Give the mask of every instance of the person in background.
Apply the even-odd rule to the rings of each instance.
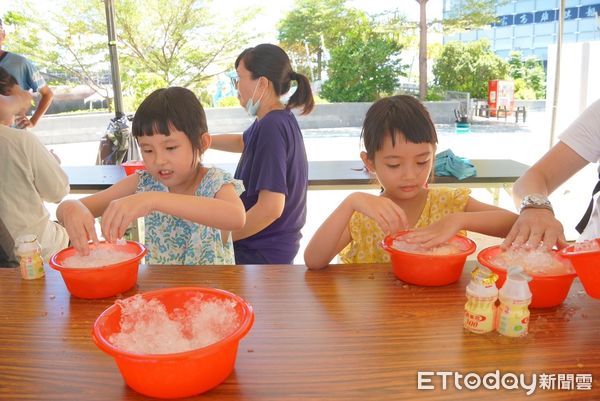
[[[201,163],[201,156],[210,144],[205,113],[197,97],[188,89],[176,87],[155,90],[141,104],[135,114],[132,124],[132,134],[136,137],[142,153],[145,169],[123,179],[109,188],[79,200],[69,200],[61,203],[57,210],[57,217],[65,226],[73,245],[80,254],[89,254],[89,241],[98,242],[94,225],[96,217],[102,216],[101,228],[104,238],[113,244],[124,235],[125,231],[136,218],[145,217],[145,245],[147,249],[146,262],[153,264],[187,265],[234,264],[234,253],[230,232],[241,229],[245,221],[245,211],[239,196],[244,187],[228,173],[218,168],[206,168]]]
[[[293,71],[287,54],[280,47],[270,44],[262,44],[244,50],[234,62],[238,76],[236,83],[240,103],[255,120],[243,134],[213,135],[211,147],[219,150],[242,153],[234,176],[243,181],[246,191],[240,195],[247,212],[246,224],[243,229],[233,233],[236,263],[241,264],[291,264],[298,251],[302,228],[306,219],[306,201],[308,181],[308,163],[301,131],[292,110],[300,107],[302,115],[310,113],[315,105],[308,77]],[[280,98],[290,90],[292,81],[298,84],[286,105]]]
[[[600,158],[600,99],[586,109],[560,136],[558,142],[537,162],[524,173],[513,185],[513,198],[520,213],[518,218],[502,245],[506,248],[512,245],[524,245],[531,248],[541,246],[547,250],[555,246],[560,249],[567,245],[562,224],[556,219],[552,206],[547,197],[562,184],[588,164],[598,162]],[[593,191],[594,195],[586,212],[582,211],[583,218],[577,226],[581,241],[600,237],[600,215],[598,191],[600,187],[600,182]]]
[[[366,151],[361,152],[361,158],[369,171],[375,173],[383,191],[378,195],[356,192],[350,195],[339,205],[314,234],[304,253],[305,264],[310,270],[326,267],[338,253],[343,263],[386,263],[390,261],[389,255],[379,245],[386,235],[407,229],[413,230],[403,236],[404,240],[429,248],[442,244],[458,233],[465,234],[463,229],[499,237],[506,236],[517,216],[512,212],[472,199],[469,188],[448,188],[440,187],[428,188],[427,183],[432,174],[437,143],[436,130],[425,107],[413,96],[393,96],[376,101],[368,110],[363,124],[362,137]]]
[[[34,128],[50,106],[52,102],[54,95],[52,91],[46,83],[44,79],[36,68],[29,60],[22,56],[2,49],[6,36],[6,32],[1,18],[0,20],[0,67],[2,67],[15,78],[22,89],[27,91],[31,90],[40,94],[41,98],[32,116],[29,119],[24,112],[17,115],[15,121],[16,128]]]
[[[32,95],[27,92],[13,87],[18,86],[16,79],[3,68],[0,66],[0,119],[3,125],[13,126],[15,115],[30,107],[30,104],[26,104],[26,102],[32,103],[31,102]]]
[[[34,134],[28,131],[11,128],[14,121],[14,116],[26,112],[31,105],[31,94],[20,88],[15,79],[4,69],[0,67],[0,159],[2,163],[0,170],[0,218],[3,244],[15,241],[20,235],[35,234],[42,247],[42,256],[47,260],[55,252],[68,246],[68,237],[65,228],[50,220],[50,216],[44,205],[44,201],[58,203],[69,193],[68,178],[59,165],[57,160],[45,147]],[[3,246],[5,256],[13,252],[11,248]]]

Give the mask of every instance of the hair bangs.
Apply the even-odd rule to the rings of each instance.
[[[361,134],[367,154],[371,157],[378,151],[382,149],[385,138],[389,134],[395,147],[397,138],[400,133],[409,143],[429,143],[435,146],[438,142],[436,130],[428,112],[419,101],[411,96],[400,95],[381,99],[375,102],[369,109],[366,114]]]

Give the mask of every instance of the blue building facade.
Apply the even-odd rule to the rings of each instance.
[[[548,56],[548,45],[555,43],[557,38],[560,0],[512,0],[505,4],[496,6],[497,21],[489,27],[447,35],[443,39],[444,44],[456,40],[467,42],[487,38],[496,54],[503,58],[507,58],[511,51],[519,51],[526,57],[532,55],[536,56],[546,64]],[[566,0],[563,43],[595,41],[600,40],[600,0]],[[456,7],[460,7],[463,0],[444,0],[443,7],[443,15],[447,16]]]

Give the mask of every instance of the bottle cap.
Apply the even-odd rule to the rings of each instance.
[[[34,234],[25,234],[20,236],[16,239],[14,248],[16,256],[19,256],[24,253],[28,253],[33,251],[38,248],[37,236]]]
[[[16,244],[27,243],[31,243],[36,241],[37,240],[37,236],[34,234],[25,234],[18,237],[17,238],[15,242]]]
[[[496,298],[498,295],[498,290],[495,284],[498,276],[485,266],[477,266],[471,273],[471,279],[466,288],[467,296],[471,296],[485,298]]]
[[[498,275],[494,273],[488,268],[484,266],[477,266],[471,273],[471,279],[477,281],[484,285],[491,285],[495,283],[498,279]]]

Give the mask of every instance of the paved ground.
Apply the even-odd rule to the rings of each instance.
[[[442,125],[437,126],[439,141],[438,151],[450,148],[458,155],[469,158],[509,158],[531,165],[549,148],[548,120],[544,113],[529,113],[527,123],[505,122],[501,120],[480,118],[473,122],[470,133],[458,134],[454,132],[454,126]],[[342,160],[357,159],[360,152],[360,128],[337,128],[333,129],[303,130],[309,160]],[[558,218],[562,221],[569,239],[575,239],[577,234],[573,228],[585,210],[589,201],[589,195],[596,181],[597,174],[594,166],[589,166],[556,191],[551,197],[557,211]],[[302,263],[303,248],[318,226],[350,191],[310,191],[308,199],[308,221],[303,231],[304,237],[297,262]],[[46,133],[41,140],[61,158],[63,165],[87,165],[95,163],[98,141],[56,144],[56,139]],[[209,150],[204,156],[204,162],[237,162],[237,155]],[[473,196],[482,201],[492,203],[492,195],[484,189],[474,189]],[[511,197],[506,193],[501,193],[500,206],[514,210]],[[492,243],[498,243],[496,239],[489,240],[478,236],[477,241],[480,249]],[[71,133],[70,138],[78,138],[75,128]],[[62,141],[68,140],[69,136],[61,134]]]

